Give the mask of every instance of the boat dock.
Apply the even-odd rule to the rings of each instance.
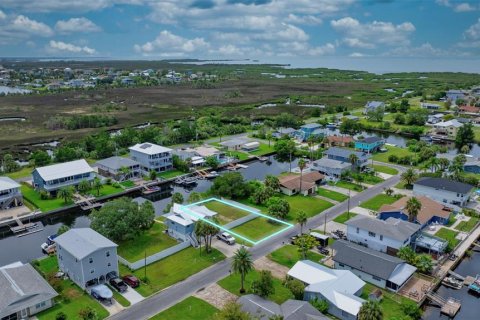
[[[31,223],[33,222],[23,223],[19,218],[15,219],[16,226],[10,226],[10,228],[11,232],[17,235],[17,237],[21,237],[38,232],[43,230],[43,225],[41,222],[37,222]]]
[[[431,302],[441,307],[441,313],[448,315],[449,317],[453,317],[457,314],[461,307],[461,302],[458,300],[451,297],[446,299],[435,293],[431,292],[430,292],[426,294],[426,296]]]
[[[97,202],[96,201],[95,197],[91,196],[90,197],[86,197],[82,195],[78,194],[76,194],[75,197],[76,199],[75,204],[79,205],[81,209],[85,211],[100,207],[104,204]]]

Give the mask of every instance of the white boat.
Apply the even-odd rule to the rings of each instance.
[[[460,281],[452,277],[447,277],[442,280],[442,284],[447,287],[449,287],[458,290],[462,288],[463,287],[463,283]]]

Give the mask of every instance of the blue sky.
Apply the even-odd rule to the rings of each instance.
[[[433,58],[455,60],[478,59],[480,54],[480,1],[433,0],[429,1],[346,0],[82,0],[0,0],[0,57],[11,56],[74,56],[139,59],[191,58],[220,59],[250,58],[268,62],[301,62],[335,57],[342,58]]]

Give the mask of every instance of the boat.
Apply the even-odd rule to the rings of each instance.
[[[259,161],[263,162],[268,160],[268,157],[257,157]]]
[[[442,284],[447,287],[449,287],[458,290],[462,288],[463,287],[463,283],[453,277],[447,277],[442,280]]]
[[[213,179],[219,176],[219,175],[216,171],[212,171],[208,173],[205,176],[206,179]]]
[[[51,244],[43,243],[42,245],[41,243],[41,248],[44,253],[49,254],[54,254],[56,251],[56,245],[55,243]]]
[[[480,275],[478,274],[477,274],[474,281],[468,286],[469,291],[472,291],[478,294],[480,294]]]
[[[150,194],[161,190],[161,188],[156,186],[152,186],[154,187],[145,187],[145,189],[141,192],[144,194]]]
[[[59,235],[55,234],[52,234],[54,235],[51,235],[47,237],[47,242],[45,242],[49,245],[55,244],[55,240],[54,239]]]

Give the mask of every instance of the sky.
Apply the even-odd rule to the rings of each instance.
[[[436,60],[439,68],[461,69],[473,65],[480,73],[480,2],[480,1],[456,0],[429,0],[425,1],[403,0],[159,0],[0,0],[0,57],[100,57],[110,59],[159,59],[182,58],[213,59],[256,59],[268,63],[290,63],[295,66],[309,66],[317,64],[375,65],[380,61],[403,64],[407,61],[416,61],[410,68],[428,66]]]

